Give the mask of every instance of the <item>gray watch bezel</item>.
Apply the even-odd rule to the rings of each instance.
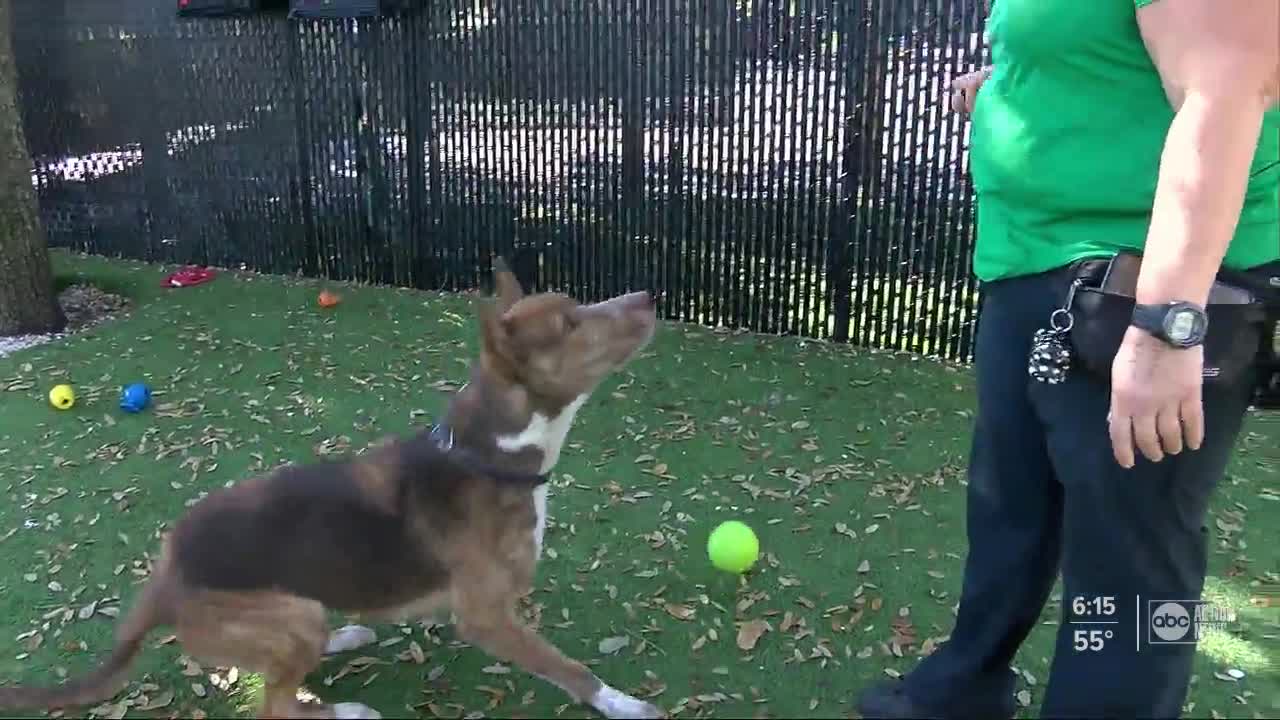
[[[1206,311],[1194,303],[1177,301],[1161,304],[1135,304],[1131,324],[1152,334],[1171,346],[1183,349],[1194,347],[1203,344],[1208,328],[1208,319]],[[1190,312],[1197,316],[1199,332],[1195,332],[1185,341],[1175,340],[1170,333],[1170,327],[1176,316],[1183,312]]]

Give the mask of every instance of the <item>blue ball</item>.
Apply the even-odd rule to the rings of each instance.
[[[146,385],[139,383],[134,383],[124,387],[121,393],[120,408],[126,412],[135,413],[139,412],[145,408],[149,403],[150,399],[150,390]]]

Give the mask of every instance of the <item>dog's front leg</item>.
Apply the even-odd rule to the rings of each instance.
[[[566,656],[550,643],[516,619],[513,611],[508,607],[472,607],[459,617],[458,630],[462,638],[500,659],[513,663],[522,669],[557,685],[578,702],[587,702],[606,717],[621,719],[645,719],[666,717],[661,709],[647,702],[635,698],[604,683],[581,663]]]

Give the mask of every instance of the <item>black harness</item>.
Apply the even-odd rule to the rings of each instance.
[[[455,463],[475,473],[484,475],[503,483],[535,487],[549,483],[550,475],[530,473],[512,470],[498,466],[477,451],[456,444],[453,431],[443,420],[433,425],[426,436],[438,450]]]

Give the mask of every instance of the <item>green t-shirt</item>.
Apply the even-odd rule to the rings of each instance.
[[[1085,257],[1114,254],[1119,248],[1141,249],[1146,239],[1162,150],[1174,114],[1139,32],[1135,10],[1152,0],[996,0],[987,25],[994,70],[978,94],[971,125],[971,168],[977,199],[977,231],[974,272],[985,281],[1047,271]],[[1268,112],[1256,154],[1244,208],[1223,264],[1237,270],[1280,259],[1280,109]]]

